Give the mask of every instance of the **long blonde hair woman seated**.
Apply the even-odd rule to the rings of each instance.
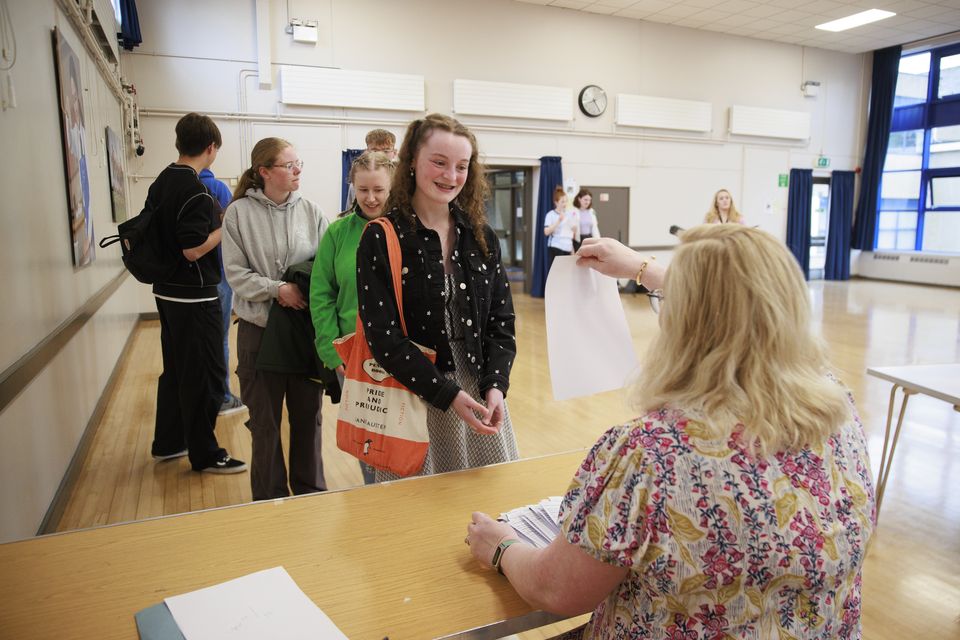
[[[511,527],[474,512],[466,541],[476,559],[489,567],[496,553],[500,568],[520,595],[534,607],[567,615],[594,612],[582,638],[860,638],[860,571],[874,520],[874,499],[864,434],[847,390],[828,372],[823,347],[812,332],[807,288],[796,262],[781,242],[765,232],[739,225],[704,225],[686,231],[664,278],[663,270],[611,239],[587,240],[578,255],[581,262],[609,275],[634,277],[641,270],[645,287],[664,286],[660,325],[632,394],[642,416],[601,436],[575,474],[561,507],[561,533],[547,548],[539,550],[518,541]]]

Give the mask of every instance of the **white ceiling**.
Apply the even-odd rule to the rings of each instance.
[[[522,2],[673,25],[850,53],[859,53],[956,32],[960,40],[960,0],[862,0],[842,1],[820,0],[516,0]],[[898,14],[894,17],[843,32],[833,33],[815,29],[816,25],[872,8],[888,10]]]

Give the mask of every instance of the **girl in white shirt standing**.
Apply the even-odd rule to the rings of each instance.
[[[548,273],[555,257],[563,255],[570,255],[574,252],[573,241],[577,231],[577,216],[573,213],[567,211],[568,205],[568,199],[562,187],[558,186],[554,190],[553,200],[556,207],[546,215],[544,226],[544,233],[548,238],[547,244],[548,254]]]

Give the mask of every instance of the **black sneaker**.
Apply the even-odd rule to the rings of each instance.
[[[209,465],[197,470],[203,472],[219,474],[230,474],[243,472],[247,470],[247,465],[243,461],[231,458],[228,454],[224,454],[223,456],[213,461]]]

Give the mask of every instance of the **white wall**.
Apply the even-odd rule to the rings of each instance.
[[[5,370],[48,337],[123,269],[117,249],[97,250],[95,262],[86,268],[74,269],[72,260],[51,29],[57,25],[80,60],[86,133],[86,150],[95,238],[113,233],[104,137],[105,126],[122,132],[120,109],[78,37],[54,0],[8,3],[17,42],[17,62],[10,73],[16,89],[18,108],[0,112],[0,130],[5,164],[0,176],[4,212],[0,219],[0,270],[3,274],[3,304],[0,308],[0,370]],[[33,535],[46,512],[136,319],[136,284],[129,278],[35,380],[0,413],[0,541]]]
[[[259,91],[256,73],[257,48],[255,2],[167,0],[144,0],[139,5],[145,44],[123,60],[124,74],[137,85],[142,108],[153,114],[143,117],[149,151],[133,170],[147,178],[134,189],[133,202],[142,202],[149,181],[173,156],[173,117],[189,110],[236,114],[245,100],[248,113],[272,114],[279,122],[288,117],[332,117],[336,130],[323,135],[333,142],[306,169],[302,189],[331,216],[339,204],[339,150],[362,145],[365,131],[382,123],[398,134],[415,114],[328,108],[289,107],[278,103],[277,64],[296,64],[424,75],[427,111],[452,112],[452,82],[458,78],[563,86],[578,90],[591,82],[603,86],[612,102],[602,117],[592,120],[578,113],[570,124],[477,117],[460,118],[475,128],[483,152],[496,163],[533,164],[542,155],[562,155],[564,175],[581,183],[631,187],[631,245],[673,245],[669,225],[689,226],[701,220],[714,190],[728,187],[750,221],[784,237],[787,189],[777,186],[777,176],[793,167],[811,167],[818,154],[830,156],[832,169],[853,169],[857,165],[863,98],[862,79],[865,57],[503,0],[300,0],[291,2],[290,17],[320,20],[318,45],[295,43],[283,30],[287,16],[286,1],[271,1],[270,47],[273,90]],[[712,102],[713,131],[705,135],[617,127],[614,123],[616,93],[644,94]],[[728,108],[732,103],[809,112],[813,123],[811,140],[802,143],[731,136],[726,131]],[[226,141],[213,171],[225,178],[235,177],[245,166],[252,141],[244,138],[244,121],[218,117]],[[821,81],[821,96],[804,99],[800,89],[803,80]],[[286,129],[294,144],[313,141],[306,127],[302,137]],[[257,137],[273,132],[269,122],[257,124]]]

